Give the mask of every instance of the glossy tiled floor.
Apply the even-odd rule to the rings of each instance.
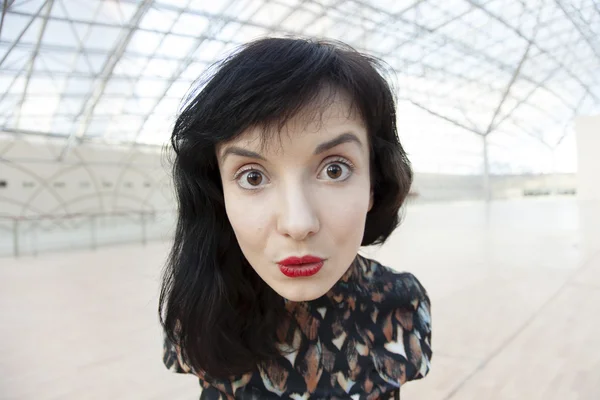
[[[433,372],[424,380],[405,385],[402,399],[528,399],[600,399],[600,323],[597,316],[600,309],[600,203],[578,203],[572,199],[499,202],[490,207],[477,203],[413,205],[407,209],[405,223],[381,249],[366,249],[365,254],[378,257],[385,264],[415,273],[430,292],[433,304],[434,332]],[[156,312],[158,277],[168,246],[156,242],[146,247],[118,247],[90,252],[57,253],[18,259],[0,259],[0,399],[198,399],[199,390],[195,378],[168,373],[161,364],[161,337]]]

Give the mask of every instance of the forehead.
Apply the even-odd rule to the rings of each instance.
[[[233,139],[217,146],[217,154],[221,154],[224,149],[230,146],[249,148],[261,152],[268,152],[282,148],[287,144],[296,144],[300,141],[321,141],[344,132],[354,132],[366,145],[367,137],[364,120],[347,96],[341,93],[336,93],[329,97],[322,97],[302,109],[295,115],[282,124],[274,123],[251,127]]]

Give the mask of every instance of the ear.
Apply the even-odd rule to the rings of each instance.
[[[370,198],[369,203],[368,212],[370,212],[373,206],[374,200],[373,190],[371,190],[370,193]]]

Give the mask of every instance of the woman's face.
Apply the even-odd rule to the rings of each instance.
[[[362,241],[367,213],[372,205],[369,165],[369,145],[366,129],[358,113],[349,111],[349,102],[339,95],[335,101],[312,121],[300,116],[293,119],[265,146],[261,146],[262,133],[260,128],[249,129],[237,138],[218,147],[217,152],[227,214],[243,254],[261,278],[281,296],[292,301],[313,300],[325,294],[347,270],[354,259]]]

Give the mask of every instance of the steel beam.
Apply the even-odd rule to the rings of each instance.
[[[158,101],[156,102],[143,120],[132,141],[132,147],[137,146],[137,141],[146,123],[160,102],[166,95],[174,83],[178,78],[187,68],[191,64],[195,61],[193,57],[194,52],[198,49],[207,38],[202,34],[191,48],[186,56],[179,65],[177,69],[172,73],[162,93],[158,97]],[[220,31],[228,22],[225,20],[221,20],[219,24],[213,29]],[[229,0],[228,7],[235,3],[238,0]],[[214,35],[214,32],[210,33]]]
[[[526,49],[521,58],[519,63],[506,87],[504,91],[501,99],[493,114],[489,124],[485,132],[484,131],[484,136],[489,135],[492,131],[496,119],[513,86],[516,81],[523,66],[528,57],[528,55],[532,46],[533,40],[532,38],[528,43]]]
[[[77,130],[73,130],[70,135],[58,158],[60,162],[63,160],[74,143],[76,138],[83,137],[90,123],[94,110],[100,99],[115,67],[123,55],[135,32],[133,28],[137,26],[151,7],[153,0],[143,0],[139,6],[131,20],[131,29],[127,30],[121,37],[107,61],[104,65],[100,77],[100,82],[95,86],[93,91],[86,98],[83,106],[75,119],[76,122],[81,116],[84,120],[78,124]]]
[[[15,126],[18,130],[20,124],[21,110],[24,102],[27,96],[28,89],[31,77],[32,76],[35,62],[38,55],[41,44],[47,24],[51,10],[55,0],[47,0],[45,3],[46,8],[42,23],[36,44],[36,46],[30,58],[24,87],[21,97],[17,103],[15,111]]]
[[[11,45],[3,57],[0,61],[0,67],[8,57],[17,44],[21,39],[25,33],[33,23],[40,14],[46,5],[49,0],[46,0],[32,16],[31,20],[27,24]],[[6,10],[3,10],[3,14],[4,12]]]
[[[76,48],[62,45],[52,44],[44,44],[44,49],[46,50],[58,52],[71,52],[76,51]],[[90,48],[86,48],[85,52],[89,55],[108,55],[110,51],[101,49]],[[181,58],[159,55],[157,55],[153,58],[168,61],[181,61]],[[226,41],[221,40],[213,36],[206,35],[207,39],[218,41],[224,44],[238,44],[238,42]],[[140,53],[133,51],[127,51],[127,55],[142,58],[148,57],[147,54]],[[17,43],[15,47],[26,48],[36,47],[28,43]],[[0,40],[0,44],[5,44],[7,43]],[[197,34],[193,39],[197,39]],[[55,19],[51,18],[49,19],[53,20]]]
[[[560,65],[554,69],[537,85],[525,96],[521,98],[513,108],[501,119],[493,124],[491,128],[492,131],[502,124],[506,119],[510,117],[515,110],[529,99],[533,94],[556,74],[560,69]],[[540,110],[536,105],[535,108],[542,112],[546,112],[544,110]]]
[[[138,84],[142,77],[144,76],[143,73],[147,68],[149,64],[154,58],[156,54],[158,49],[163,43],[167,35],[168,34],[161,34],[163,35],[159,42],[154,49],[153,53],[146,57],[145,64],[141,69],[141,73],[134,79],[131,80],[133,85],[133,89],[135,90],[135,85]],[[180,17],[184,12],[184,8],[182,8],[178,13],[177,11],[177,16],[173,20],[168,30],[171,31],[174,27]],[[123,115],[126,104],[125,101],[117,114],[118,115]],[[133,93],[128,99],[135,99],[136,97]],[[148,120],[148,114],[144,114],[144,121]],[[191,0],[188,0],[186,6],[189,6]],[[160,80],[164,83],[164,78]],[[102,136],[106,138],[106,133]],[[157,101],[160,102],[161,98]]]
[[[0,22],[0,38],[1,36],[2,30],[5,17],[5,16],[10,5],[12,5],[12,0],[11,1],[7,0],[3,0],[2,10]]]
[[[401,98],[401,100],[407,101],[421,109],[429,113],[450,123],[467,131],[472,132],[482,137],[483,133],[478,131],[472,127],[467,126],[446,116],[445,116],[430,109],[423,105],[408,98]]]
[[[52,16],[52,20],[71,23],[78,23],[84,25],[99,27],[115,28],[119,28],[127,30],[132,29],[144,32],[163,34],[170,34],[174,36],[188,38],[196,38],[197,35],[171,32],[139,27],[136,27],[130,23],[122,24],[98,21],[91,21],[78,18],[56,16]],[[35,14],[24,11],[11,11],[10,14],[31,17]],[[102,2],[98,2],[98,6],[102,6]]]
[[[596,102],[600,102],[600,100],[581,79],[552,54],[547,50],[541,47],[537,44],[533,42],[533,46],[539,51],[547,55],[551,59],[563,68],[565,72],[585,90]],[[512,31],[526,41],[530,41],[521,30],[513,26],[500,17],[473,0],[466,0],[475,7],[476,7],[493,19],[497,21]]]
[[[582,29],[573,19],[562,4],[560,0],[555,0],[556,3],[561,10],[565,16],[571,23],[580,34],[581,36],[588,45],[598,60],[600,60],[600,53],[597,48],[593,45],[588,36],[584,33]]]

